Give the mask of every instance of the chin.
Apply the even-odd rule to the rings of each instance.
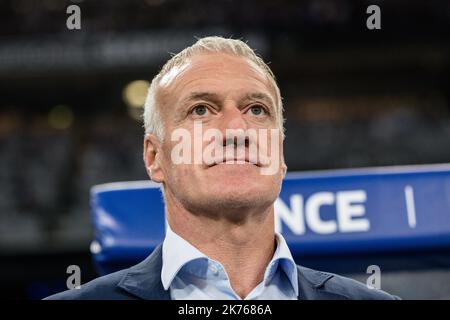
[[[270,206],[272,202],[267,201],[267,197],[263,197],[255,195],[248,197],[244,194],[235,194],[229,194],[215,195],[209,199],[208,204],[209,208],[213,209],[217,212],[221,212],[227,214],[235,215],[237,214],[236,218],[243,218],[241,215],[249,209],[255,209],[263,207]]]
[[[258,207],[267,204],[272,204],[275,200],[278,194],[278,190],[271,184],[261,182],[263,181],[242,179],[235,181],[231,179],[218,180],[214,183],[208,186],[209,198],[215,202],[221,203],[221,206],[229,208],[237,208]]]

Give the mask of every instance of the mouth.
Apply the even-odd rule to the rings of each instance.
[[[257,162],[251,161],[246,157],[247,158],[226,158],[215,161],[211,164],[207,166],[210,167],[212,167],[218,165],[253,165],[257,167],[258,167],[262,166]]]

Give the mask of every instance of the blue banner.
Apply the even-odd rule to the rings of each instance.
[[[276,230],[282,233],[289,245],[294,256],[317,255],[397,252],[411,252],[423,250],[450,249],[450,164],[393,167],[288,173],[283,183],[281,194],[275,204]],[[91,204],[96,237],[90,248],[98,264],[128,262],[133,263],[143,259],[164,239],[165,221],[163,199],[158,185],[148,181],[113,183],[95,186],[91,190]]]

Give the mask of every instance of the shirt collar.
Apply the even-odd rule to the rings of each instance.
[[[188,242],[171,230],[170,226],[167,223],[166,234],[163,244],[162,253],[162,265],[161,278],[164,289],[167,290],[174,279],[183,266],[194,260],[201,259],[207,260],[209,258]]]
[[[298,275],[297,266],[293,258],[289,248],[284,238],[281,233],[275,233],[277,243],[277,247],[275,251],[274,255],[265,272],[264,281],[269,281],[275,272],[277,267],[279,265],[286,275],[290,282],[297,296],[299,292],[298,283]]]
[[[167,223],[166,234],[162,249],[162,264],[161,279],[164,289],[168,290],[173,280],[184,266],[195,260],[207,262],[211,260],[204,254],[184,239],[171,230],[170,226]],[[278,267],[285,273],[298,297],[298,280],[297,267],[295,262],[284,238],[280,233],[275,233],[277,247],[273,256],[265,272],[264,278],[265,284],[268,284],[276,272]]]

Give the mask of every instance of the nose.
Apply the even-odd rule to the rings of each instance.
[[[242,113],[239,109],[235,103],[228,103],[228,104],[224,106],[223,112],[222,127],[223,132],[227,129],[238,129],[247,130],[247,122],[246,122]]]
[[[229,144],[234,144],[235,147],[237,147],[241,144],[248,146],[249,142],[246,133],[248,126],[243,114],[236,104],[231,102],[224,106],[222,122],[221,126],[223,137],[224,137],[223,144],[224,147]]]

